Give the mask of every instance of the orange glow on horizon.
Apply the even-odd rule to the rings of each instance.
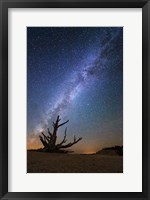
[[[83,154],[93,154],[97,152],[94,151],[85,151],[87,152],[83,152]]]
[[[41,146],[43,145],[36,144],[27,144],[27,150],[34,149],[44,148]]]
[[[27,147],[28,151],[30,149],[37,149],[42,148],[42,145],[39,139],[37,138],[39,137],[34,134],[31,134],[31,135],[27,137]]]

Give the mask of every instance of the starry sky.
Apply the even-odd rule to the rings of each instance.
[[[52,123],[59,114],[63,122],[69,118],[69,122],[58,130],[58,141],[63,139],[65,127],[67,127],[67,137],[68,141],[73,141],[74,135],[84,138],[78,143],[70,148],[77,153],[92,153],[97,151],[104,147],[123,144],[123,27],[27,27],[27,145],[28,149],[43,147],[38,137],[41,131],[47,131],[48,126],[52,131]]]

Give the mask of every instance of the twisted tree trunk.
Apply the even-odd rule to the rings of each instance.
[[[58,116],[55,122],[53,122],[53,130],[52,134],[48,128],[48,135],[46,135],[42,132],[40,136],[39,136],[41,143],[42,141],[43,146],[44,146],[42,150],[45,152],[61,152],[66,153],[70,151],[66,150],[63,150],[70,147],[77,143],[82,139],[81,137],[77,139],[76,138],[74,135],[74,141],[67,144],[65,144],[67,140],[66,138],[67,128],[65,130],[64,137],[62,141],[60,143],[56,144],[57,138],[57,134],[58,128],[64,125],[70,121],[68,120],[63,123],[59,124],[59,123],[61,120]]]

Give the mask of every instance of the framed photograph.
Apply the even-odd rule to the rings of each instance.
[[[150,149],[148,144],[149,140],[148,134],[149,130],[148,122],[149,116],[149,69],[149,36],[150,4],[148,0],[138,0],[127,2],[126,0],[98,1],[85,0],[81,1],[74,0],[70,1],[34,0],[6,0],[1,2],[1,55],[0,64],[1,84],[0,96],[1,101],[0,105],[1,117],[0,123],[1,131],[1,154],[0,159],[1,172],[0,176],[1,183],[0,198],[5,199],[49,199],[53,198],[72,199],[96,198],[143,199],[149,199],[150,195],[148,190],[150,178],[149,174]]]

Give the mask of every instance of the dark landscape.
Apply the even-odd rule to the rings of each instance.
[[[88,154],[72,154],[52,153],[46,153],[34,151],[28,151],[27,154],[27,173],[122,173],[123,171],[123,156],[116,155],[112,155]]]

